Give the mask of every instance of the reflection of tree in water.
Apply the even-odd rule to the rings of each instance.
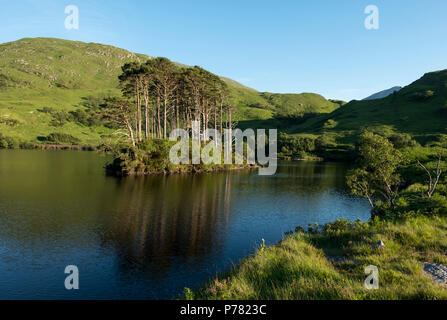
[[[200,258],[207,254],[220,243],[219,238],[228,218],[230,206],[231,174],[224,173],[209,175],[181,175],[158,177],[130,177],[119,180],[117,193],[118,197],[115,201],[116,213],[113,218],[108,219],[106,229],[102,234],[103,241],[108,244],[112,243],[118,252],[121,267],[127,270],[138,269],[150,270],[152,275],[167,272],[174,262],[180,264]]]
[[[123,272],[135,270],[144,270],[142,275],[150,277],[165,275],[174,268],[179,268],[180,272],[198,264],[217,255],[230,215],[230,201],[237,201],[239,208],[243,208],[245,199],[240,196],[261,197],[263,201],[282,199],[287,203],[287,196],[304,202],[304,206],[325,206],[325,192],[344,185],[344,167],[327,163],[306,162],[280,166],[275,176],[260,176],[243,172],[206,175],[186,175],[131,177],[116,180],[117,188],[110,192],[114,198],[109,202],[115,212],[104,217],[103,228],[99,232],[105,245],[112,246],[117,252],[118,263]]]

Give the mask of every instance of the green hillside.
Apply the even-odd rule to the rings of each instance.
[[[50,114],[37,111],[46,108],[52,108],[56,110],[74,110],[84,97],[102,95],[118,94],[117,84],[121,66],[127,61],[143,61],[149,59],[149,56],[135,54],[125,50],[99,44],[77,42],[57,39],[38,38],[36,39],[25,39],[0,45],[0,130],[4,135],[27,141],[36,141],[37,137],[44,136],[56,131],[68,132],[88,144],[93,144],[100,140],[100,136],[109,132],[107,128],[95,127],[84,127],[74,123],[67,123],[61,128],[55,128],[49,125],[52,119]]]
[[[103,137],[111,134],[112,130],[99,126],[84,126],[76,122],[68,121],[56,127],[51,124],[55,116],[63,116],[63,112],[77,110],[86,99],[91,103],[101,97],[119,94],[118,85],[118,76],[124,63],[133,61],[144,62],[152,57],[146,55],[133,53],[126,50],[106,45],[49,38],[27,38],[16,41],[0,44],[0,133],[22,141],[38,142],[39,138],[54,132],[68,133],[86,144],[99,144]],[[240,121],[265,120],[280,115],[327,112],[334,110],[340,105],[329,101],[316,94],[279,94],[261,93],[228,78],[221,78],[229,85],[230,95],[230,102],[237,110],[233,120]]]
[[[342,141],[353,141],[360,131],[367,128],[376,131],[387,133],[397,132],[408,133],[422,141],[427,139],[431,136],[446,133],[447,127],[447,70],[428,73],[418,80],[387,97],[382,99],[363,101],[352,101],[329,114],[321,115],[310,119],[303,123],[293,125],[288,129],[288,133],[303,133],[324,134],[336,136]]]
[[[301,116],[308,113],[330,113],[339,107],[338,104],[325,99],[324,97],[318,94],[311,93],[291,94],[262,93],[262,96],[270,103],[275,106],[279,113],[284,116]]]

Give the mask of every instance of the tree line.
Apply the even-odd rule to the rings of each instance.
[[[221,131],[225,128],[233,128],[232,115],[233,107],[228,103],[229,93],[227,84],[217,76],[197,66],[191,67],[182,67],[175,64],[166,58],[158,57],[143,63],[134,62],[125,64],[119,77],[123,98],[109,98],[103,112],[104,117],[126,128],[128,136],[134,146],[145,139],[155,138],[166,139],[171,129],[180,128],[190,131],[192,127],[192,121],[200,121],[202,133],[210,127]]]

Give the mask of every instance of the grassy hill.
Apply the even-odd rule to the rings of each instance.
[[[311,93],[291,94],[282,94],[266,93],[262,93],[262,96],[270,103],[275,106],[280,113],[285,116],[289,116],[291,115],[298,116],[303,115],[307,113],[329,113],[333,111],[339,107],[337,103],[327,100],[322,96],[318,94]]]
[[[88,127],[75,122],[68,122],[56,128],[50,124],[54,116],[47,110],[64,111],[76,110],[86,97],[98,97],[119,94],[117,78],[121,71],[121,67],[125,62],[135,61],[144,62],[152,57],[146,55],[133,53],[126,50],[106,45],[49,38],[26,38],[17,41],[0,44],[0,133],[24,141],[38,142],[39,138],[54,132],[61,132],[70,134],[85,144],[99,144],[104,136],[111,134],[111,130],[103,127],[93,126]],[[329,112],[337,108],[339,104],[327,100],[320,95],[312,94],[279,94],[261,93],[228,78],[222,78],[229,85],[232,103],[237,109],[234,120],[239,121],[262,120],[271,119],[276,115],[315,112]]]
[[[145,61],[151,57],[135,54],[122,49],[98,44],[77,42],[57,39],[36,38],[38,39],[25,39],[0,45],[0,131],[5,135],[14,137],[20,140],[35,141],[40,136],[45,136],[55,131],[68,132],[88,144],[93,144],[100,140],[100,135],[108,133],[109,129],[98,127],[84,127],[74,123],[68,123],[62,128],[55,128],[49,125],[52,118],[50,114],[38,111],[46,107],[58,110],[72,110],[81,102],[82,96],[119,94],[117,77],[123,64],[129,61]]]
[[[335,137],[341,142],[351,142],[355,140],[359,132],[364,129],[368,129],[388,134],[395,132],[407,133],[422,141],[429,139],[434,136],[447,133],[447,70],[428,73],[418,80],[385,98],[374,100],[352,101],[328,114],[323,114],[309,119],[303,123],[293,124],[286,131],[296,134],[324,134]]]

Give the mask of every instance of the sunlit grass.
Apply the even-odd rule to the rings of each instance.
[[[352,224],[348,227],[314,234],[304,233],[293,234],[274,246],[257,251],[254,255],[244,260],[231,271],[218,277],[196,291],[194,297],[198,299],[447,299],[447,288],[434,282],[422,269],[422,262],[447,263],[447,218],[434,218],[418,217],[399,222],[380,222]],[[369,265],[376,265],[379,270],[379,290],[368,290],[363,286],[366,278],[365,267]],[[347,258],[342,262],[330,262],[326,256],[341,256]],[[386,249],[378,249],[371,246],[379,240],[385,241]]]

